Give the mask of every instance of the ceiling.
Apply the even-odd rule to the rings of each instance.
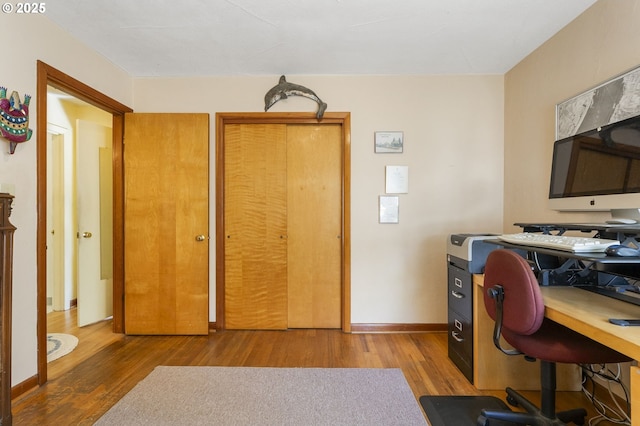
[[[323,75],[503,74],[592,5],[596,0],[137,0],[57,0],[48,3],[45,16],[135,77],[154,76],[265,75],[294,74]]]

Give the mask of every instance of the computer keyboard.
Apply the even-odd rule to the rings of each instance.
[[[564,236],[535,233],[518,233],[516,234],[504,234],[497,237],[500,240],[513,244],[546,248],[577,253],[590,252],[588,253],[599,252],[604,252],[608,246],[621,244],[617,240],[583,237]]]

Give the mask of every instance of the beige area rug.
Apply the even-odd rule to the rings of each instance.
[[[54,333],[48,333],[47,338],[47,362],[49,363],[73,351],[78,346],[78,338],[70,334]]]
[[[107,412],[95,425],[338,425],[426,425],[425,416],[400,369],[288,368],[226,367],[161,367],[155,369]]]

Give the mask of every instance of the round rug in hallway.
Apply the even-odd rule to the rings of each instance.
[[[78,337],[69,334],[57,333],[48,333],[47,338],[47,362],[49,363],[63,356],[68,354],[74,350],[78,344]]]

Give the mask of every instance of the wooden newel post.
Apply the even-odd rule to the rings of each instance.
[[[12,300],[13,242],[13,236],[16,229],[9,221],[13,196],[6,193],[0,193],[0,259],[1,263],[0,274],[0,425],[8,426],[12,425],[11,400],[11,344]]]

